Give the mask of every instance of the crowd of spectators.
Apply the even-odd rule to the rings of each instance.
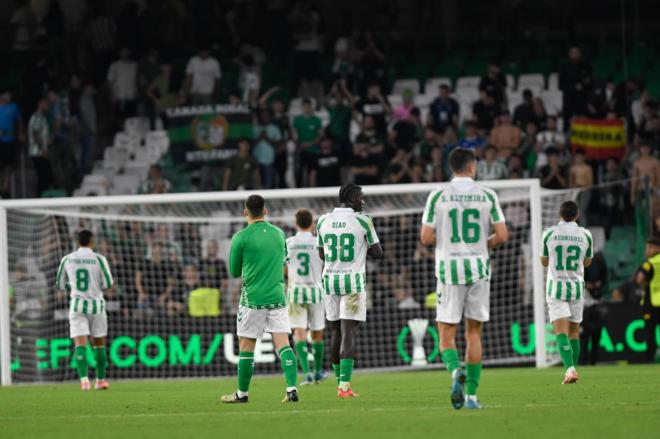
[[[23,118],[7,89],[0,100],[2,135],[0,193],[8,197],[10,171],[16,163],[20,143],[27,142],[26,153],[36,174],[36,195],[55,187],[69,193],[103,153],[98,137],[111,136],[128,116],[142,115],[151,118],[153,125],[164,111],[176,105],[198,105],[225,101],[248,104],[254,111],[254,135],[240,143],[238,156],[223,165],[221,179],[203,179],[197,190],[319,186],[334,185],[351,180],[364,184],[445,181],[451,178],[445,159],[456,146],[474,149],[480,160],[480,179],[539,177],[544,187],[558,189],[605,181],[607,164],[593,161],[583,164],[570,149],[567,134],[572,116],[626,119],[629,143],[627,157],[619,163],[621,176],[631,176],[640,143],[649,143],[655,156],[660,129],[657,101],[649,96],[641,81],[629,79],[620,84],[593,76],[590,64],[584,60],[579,47],[571,47],[559,74],[559,88],[563,93],[563,106],[558,114],[547,113],[543,100],[527,89],[522,92],[523,102],[509,113],[506,79],[497,61],[490,62],[478,86],[479,96],[468,114],[462,114],[449,84],[440,85],[435,99],[426,107],[417,107],[414,90],[405,89],[395,105],[390,102],[386,69],[387,52],[371,32],[356,32],[336,40],[329,82],[319,63],[324,44],[321,35],[319,13],[307,2],[296,2],[284,18],[289,34],[296,95],[303,99],[299,110],[292,108],[277,87],[262,91],[262,66],[278,50],[250,45],[240,24],[241,6],[227,13],[227,47],[231,47],[231,66],[221,65],[211,38],[190,29],[185,17],[197,11],[195,2],[149,2],[143,11],[132,1],[125,2],[118,17],[110,16],[99,1],[84,11],[88,18],[73,25],[56,0],[52,1],[40,22],[28,3],[20,1],[12,20],[15,52],[27,54],[36,47],[46,48],[34,78],[28,78],[30,94],[21,97],[31,116]],[[191,56],[189,47],[180,40],[183,34],[201,41]],[[89,40],[68,46],[74,32],[84,32]],[[223,68],[238,67],[238,79],[224,79]],[[157,36],[154,27],[162,29],[165,22],[172,27]],[[287,181],[287,168],[293,165],[293,179]],[[186,63],[176,66],[175,60],[187,57]]]
[[[426,105],[418,105],[414,89],[404,89],[399,96],[392,96],[386,72],[388,52],[372,32],[355,32],[334,41],[330,81],[321,67],[321,16],[305,1],[288,10],[275,8],[271,11],[289,31],[289,38],[277,31],[278,23],[273,22],[273,43],[263,48],[251,42],[239,6],[226,13],[225,37],[232,56],[220,58],[212,35],[196,35],[194,46],[183,43],[182,36],[191,34],[185,17],[203,2],[150,1],[142,12],[134,2],[126,2],[119,17],[111,17],[98,2],[90,5],[87,18],[71,26],[56,1],[50,1],[48,11],[40,22],[28,3],[20,0],[12,20],[15,52],[26,59],[34,59],[34,73],[25,79],[22,115],[9,89],[0,90],[0,196],[9,197],[10,179],[22,147],[36,176],[36,195],[56,187],[70,193],[102,154],[100,139],[120,130],[124,119],[138,115],[148,117],[154,127],[168,107],[226,102],[248,105],[253,114],[253,136],[238,141],[237,154],[221,165],[216,179],[217,165],[203,170],[199,190],[335,186],[352,180],[359,185],[449,181],[452,176],[445,160],[455,147],[473,149],[479,160],[477,179],[488,180],[538,177],[545,189],[583,188],[635,176],[631,190],[615,189],[598,194],[602,224],[609,228],[642,195],[641,177],[648,176],[654,189],[660,182],[660,164],[657,159],[660,125],[658,102],[650,96],[642,80],[628,79],[618,84],[607,78],[596,78],[578,47],[571,47],[558,76],[563,98],[560,112],[548,112],[543,99],[528,89],[522,91],[523,102],[514,108],[508,106],[507,81],[497,60],[489,64],[478,85],[478,97],[464,115],[450,84],[439,84],[436,97]],[[147,316],[185,314],[188,294],[196,288],[215,288],[224,293],[223,307],[235,310],[236,286],[230,283],[217,241],[202,242],[198,230],[190,225],[148,227],[139,223],[122,223],[113,233],[99,233],[99,252],[106,254],[118,279],[118,289],[109,294],[121,298],[123,313]],[[422,302],[417,292],[427,293],[425,279],[432,278],[432,253],[421,247],[409,245],[388,252],[378,271],[381,304],[415,308]],[[588,161],[583,150],[572,151],[569,140],[570,121],[577,116],[626,121],[627,151],[623,160]],[[279,57],[291,57],[298,109],[278,86],[264,90],[262,72],[266,61]],[[173,187],[156,164],[139,191],[143,193],[168,193]],[[513,291],[521,262],[520,242],[499,256],[508,258],[507,291]],[[396,235],[414,230],[405,216],[378,224],[379,233]],[[578,200],[584,212],[594,201],[589,190]],[[401,254],[418,265],[409,271],[400,262]],[[239,71],[237,78],[227,78],[228,62]],[[384,240],[385,245],[396,245],[397,239]],[[520,230],[529,223],[520,221]]]

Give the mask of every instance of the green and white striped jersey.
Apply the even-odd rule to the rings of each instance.
[[[286,240],[287,252],[289,257],[288,262],[288,284],[287,293],[289,303],[302,304],[322,303],[322,286],[323,260],[319,257],[316,237],[311,232],[299,232]]]
[[[576,222],[566,222],[562,221],[558,224],[548,228],[543,233],[543,239],[542,256],[549,257],[549,262],[547,274],[546,293],[547,297],[562,300],[582,300],[584,296],[584,258],[593,258],[593,239],[589,230],[578,226]]]
[[[68,284],[70,288],[70,311],[86,314],[100,314],[105,312],[105,303],[102,290],[112,288],[113,280],[106,258],[87,247],[81,247],[77,250],[65,256],[61,261],[56,276],[56,289],[65,290]]]
[[[335,208],[333,211],[320,217],[317,223],[318,241],[318,246],[323,247],[325,261],[323,275],[323,287],[327,294],[340,295],[362,293],[366,291],[366,260],[368,248],[379,241],[371,218],[350,208]]]
[[[505,221],[496,193],[466,177],[455,177],[449,184],[431,193],[427,200],[421,224],[434,227],[436,232],[436,275],[442,284],[457,285],[468,285],[482,279],[488,280],[490,276],[490,262],[487,244],[491,225]]]

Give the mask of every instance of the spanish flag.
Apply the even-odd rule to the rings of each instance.
[[[580,149],[585,151],[587,159],[603,160],[610,158],[621,159],[625,155],[626,141],[626,135],[624,121],[617,119],[598,119],[576,118],[571,121],[571,132],[570,139],[573,152]]]

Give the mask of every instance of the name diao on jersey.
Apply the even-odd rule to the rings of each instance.
[[[332,228],[346,228],[347,224],[346,222],[332,222],[331,224]]]

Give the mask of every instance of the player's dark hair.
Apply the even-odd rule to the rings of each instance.
[[[93,236],[92,232],[86,229],[79,231],[77,238],[78,244],[81,246],[86,246],[90,245]]]
[[[245,207],[252,218],[256,218],[264,216],[265,201],[263,197],[259,195],[250,195],[247,199],[245,203]]]
[[[561,204],[559,214],[561,218],[565,221],[573,221],[577,218],[579,211],[578,206],[575,202],[571,201],[567,201]]]
[[[346,204],[350,204],[355,196],[362,188],[354,183],[349,183],[342,186],[339,193],[339,199],[340,203]]]
[[[448,163],[451,170],[454,174],[463,172],[467,171],[468,165],[476,160],[474,152],[470,149],[462,148],[455,148],[450,154],[448,158]]]
[[[308,229],[312,225],[313,219],[312,213],[308,210],[303,208],[297,211],[295,215],[296,221],[297,226],[303,229]]]
[[[660,236],[656,235],[656,236],[651,237],[645,242],[648,244],[649,244],[660,247]]]

